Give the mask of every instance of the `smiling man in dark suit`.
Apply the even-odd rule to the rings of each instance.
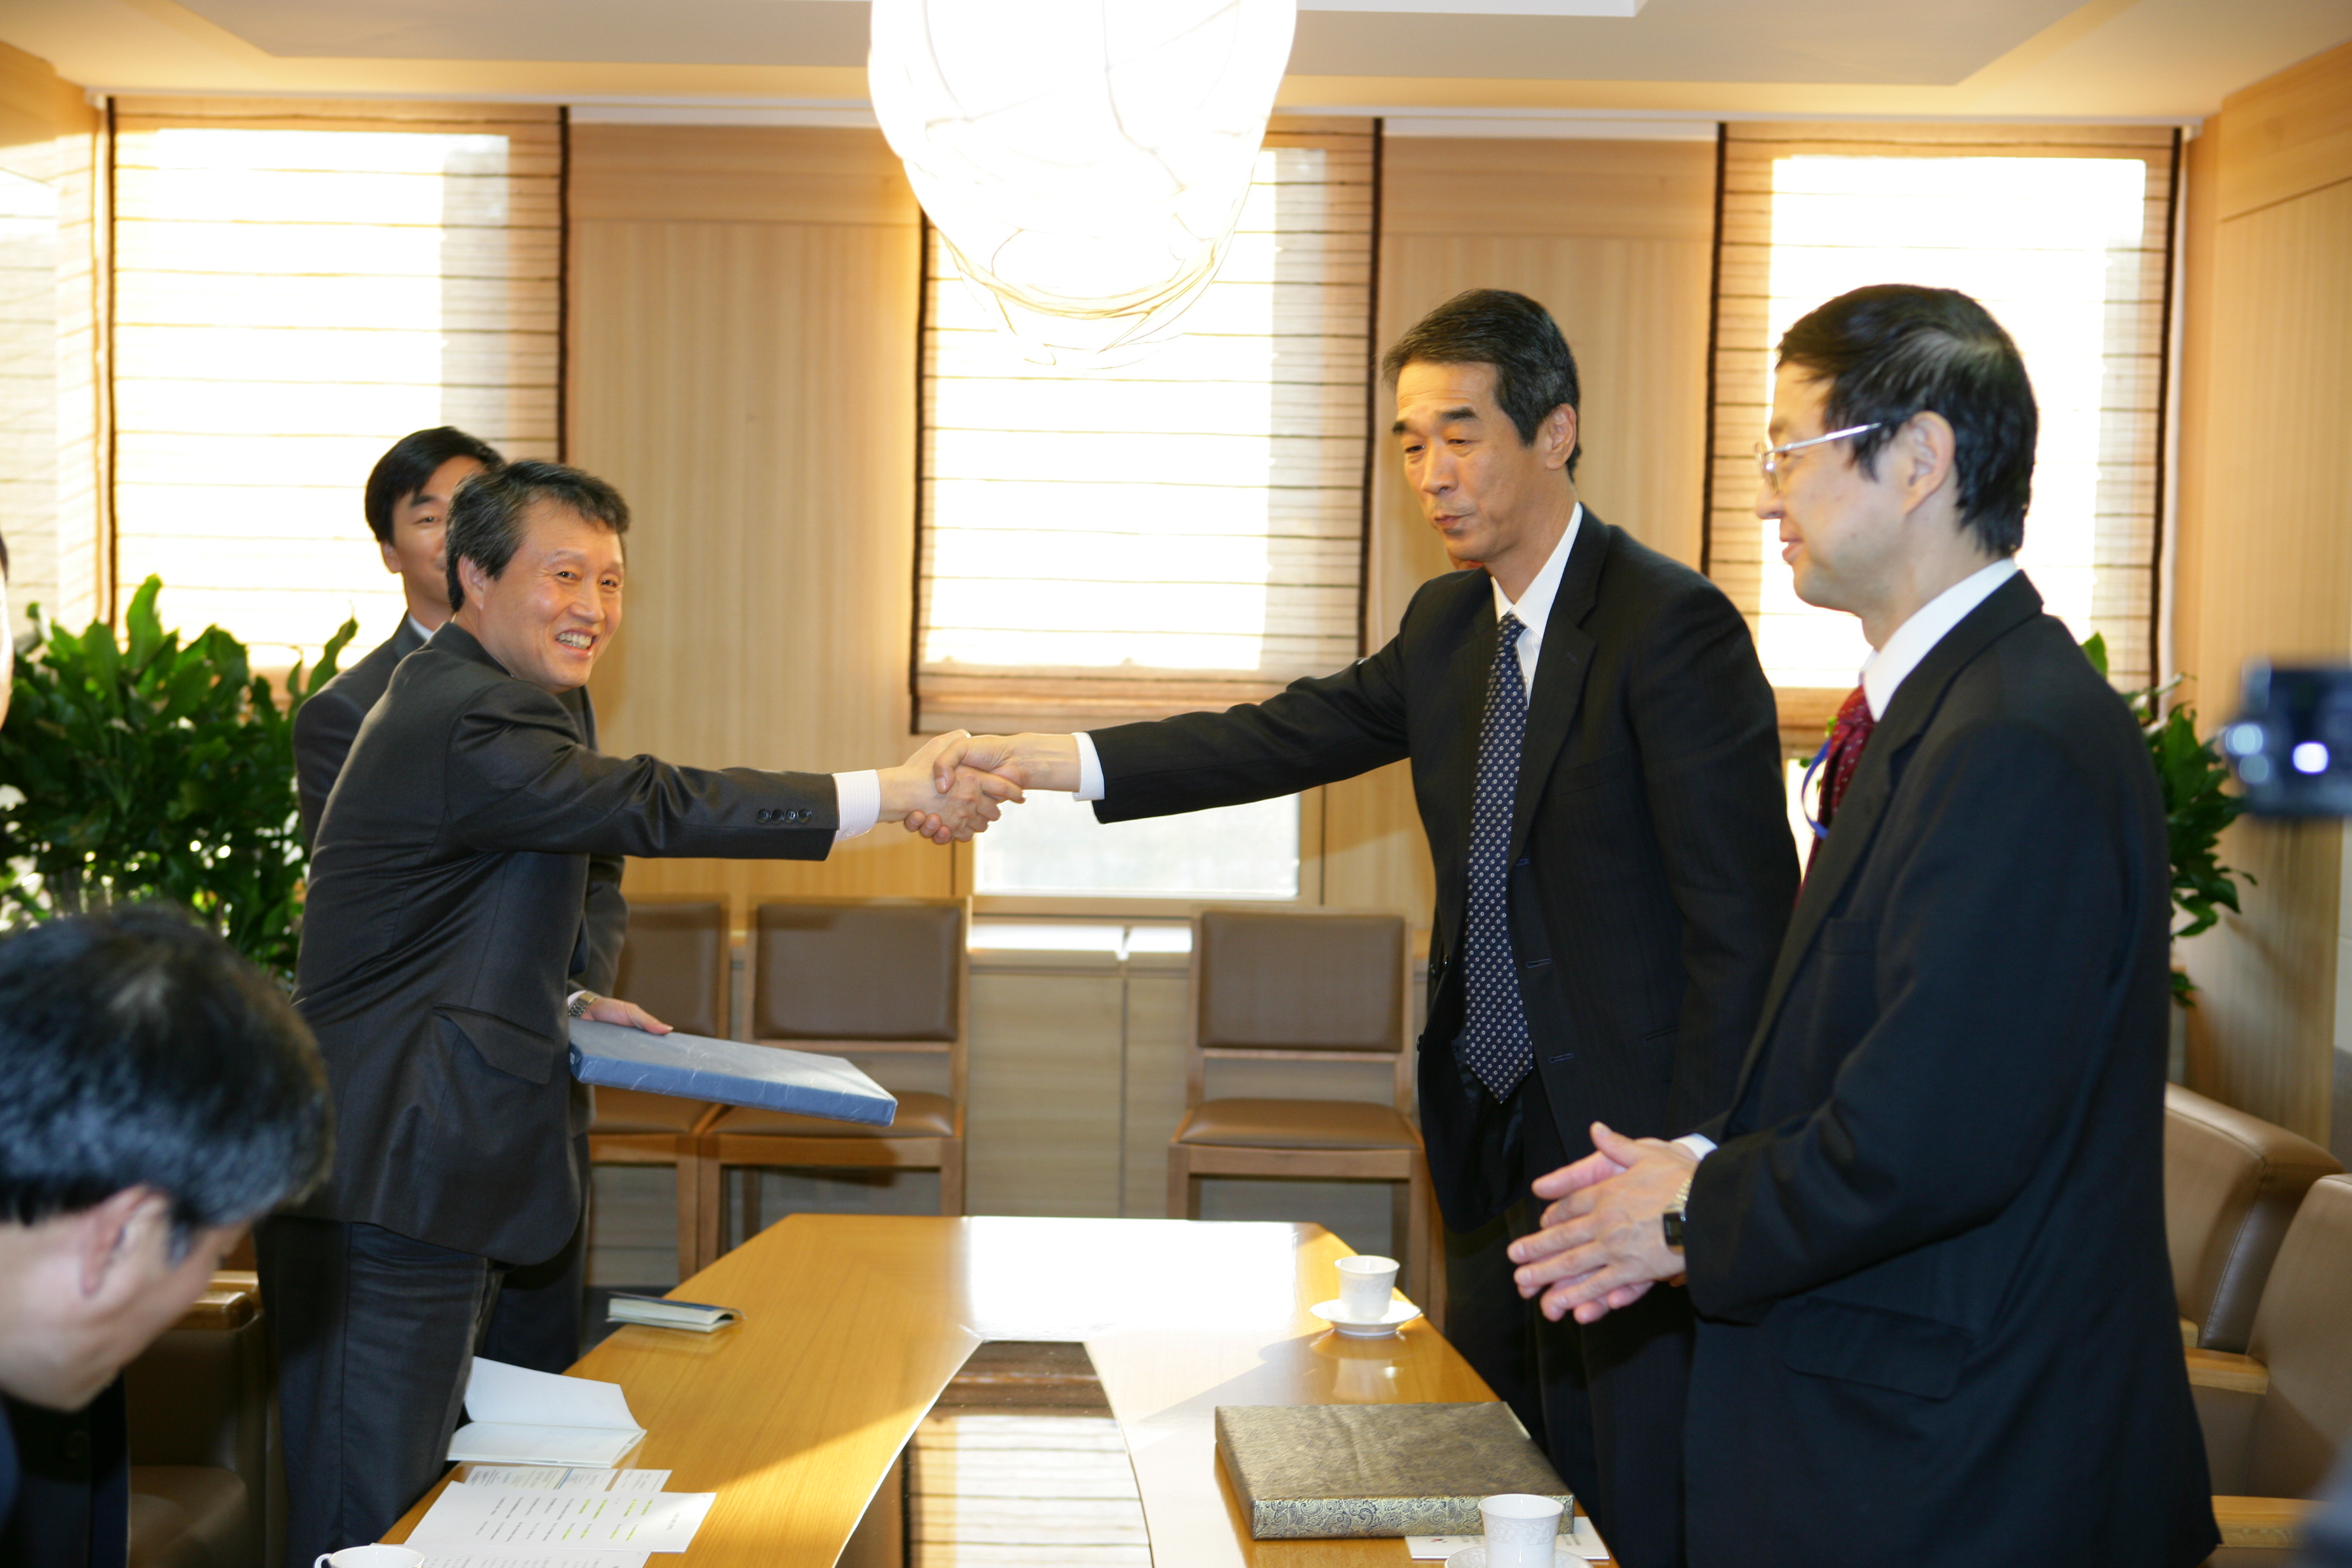
[[[1424,584],[1389,644],[1367,659],[1258,704],[1069,736],[976,737],[961,756],[1030,786],[1077,790],[1107,822],[1238,804],[1328,784],[1408,757],[1438,881],[1418,1099],[1429,1163],[1448,1232],[1448,1337],[1521,1415],[1630,1568],[1681,1562],[1680,1432],[1690,1323],[1680,1291],[1662,1292],[1630,1319],[1588,1330],[1547,1325],[1515,1292],[1503,1247],[1526,1224],[1529,1182],[1590,1150],[1586,1128],[1610,1106],[1650,1131],[1678,1130],[1720,1108],[1755,1016],[1798,881],[1780,777],[1775,705],[1745,622],[1714,584],[1593,516],[1578,499],[1579,393],[1574,360],[1548,311],[1524,295],[1476,289],[1441,305],[1391,349],[1383,367],[1396,386],[1395,438],[1409,484],[1462,571]]]
[[[429,640],[453,615],[444,545],[450,508],[459,485],[504,461],[495,447],[461,429],[443,426],[414,431],[389,448],[373,468],[363,491],[363,512],[386,570],[401,578],[404,614],[394,635],[304,702],[296,713],[293,733],[299,800],[306,841],[315,843],[321,816],[362,721],[385,691],[397,664]],[[530,1268],[509,1269],[504,1278],[483,1350],[491,1359],[557,1373],[577,1358],[583,1321],[587,1238],[584,1209],[581,1225],[566,1247]],[[627,921],[621,856],[592,856],[583,920],[569,977],[575,992],[604,993],[614,985]],[[596,719],[584,685],[557,694],[588,750],[597,746]],[[625,1005],[606,999],[594,1011],[603,1021],[632,1022]]]
[[[2002,1558],[2189,1568],[2217,1544],[2203,1448],[2178,1341],[2161,1196],[2170,892],[2164,813],[2144,742],[2129,714],[2017,568],[2039,422],[2017,348],[1979,304],[1954,291],[1890,284],[1840,296],[1795,323],[1782,340],[1758,513],[1777,522],[1801,598],[1857,616],[1874,652],[1828,745],[1820,840],[1730,1109],[1674,1144],[1595,1128],[1596,1153],[1539,1184],[1549,1228],[1515,1245],[1523,1289],[1587,1322],[1638,1303],[1654,1282],[1682,1276],[1699,1315],[1688,1442],[1691,1560],[1696,1568],[1758,1561],[1928,1568]]]
[[[963,772],[944,793],[931,789],[933,742],[899,767],[835,775],[677,768],[651,757],[606,758],[586,745],[560,695],[583,686],[622,621],[627,506],[604,481],[561,465],[520,461],[474,476],[454,498],[446,553],[453,620],[400,664],[360,731],[320,824],[306,901],[295,1003],[317,1036],[337,1114],[332,1173],[321,1189],[257,1237],[278,1366],[289,1484],[288,1563],[378,1538],[440,1474],[475,1352],[509,1270],[552,1257],[574,1236],[583,1209],[590,1095],[566,1070],[567,1014],[664,1028],[627,1005],[575,991],[570,980],[593,856],[816,858],[887,816],[945,843],[982,827],[1013,787]]]

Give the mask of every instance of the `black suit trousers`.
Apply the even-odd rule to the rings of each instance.
[[[256,1241],[262,1294],[272,1322],[287,1472],[286,1568],[308,1568],[320,1554],[376,1541],[443,1475],[449,1442],[460,1420],[471,1360],[490,1334],[506,1269],[490,1259],[422,1242],[363,1223],[276,1215],[258,1227]]]
[[[1679,1568],[1685,1560],[1683,1443],[1694,1325],[1685,1291],[1660,1286],[1633,1306],[1589,1326],[1550,1321],[1517,1293],[1507,1248],[1512,1240],[1538,1227],[1543,1204],[1528,1195],[1476,1231],[1446,1231],[1447,1337],[1537,1439],[1624,1568]],[[1486,1106],[1487,1147],[1520,1173],[1517,1189],[1567,1163],[1540,1078],[1531,1073],[1505,1103]],[[1483,1093],[1465,1074],[1465,1092]]]

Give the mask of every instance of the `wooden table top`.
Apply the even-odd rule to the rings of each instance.
[[[1252,1542],[1213,1453],[1213,1407],[1237,1404],[1482,1402],[1494,1398],[1483,1382],[1423,1319],[1389,1341],[1342,1340],[1307,1310],[1339,1294],[1334,1262],[1351,1249],[1318,1226],[1129,1220],[797,1215],[777,1224],[677,1289],[676,1297],[740,1308],[746,1321],[708,1337],[635,1326],[621,1328],[572,1369],[576,1375],[619,1383],[647,1436],[625,1464],[674,1471],[668,1489],[719,1494],[684,1562],[686,1568],[831,1568],[896,1457],[974,1346],[990,1340],[1083,1342],[1127,1439],[1159,1568],[1407,1568],[1402,1541]],[[438,1487],[384,1538],[404,1542]]]

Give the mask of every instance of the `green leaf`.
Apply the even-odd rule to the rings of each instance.
[[[2095,631],[2080,647],[2095,670],[2102,679],[2108,678],[2110,671],[2108,653],[2103,634]]]

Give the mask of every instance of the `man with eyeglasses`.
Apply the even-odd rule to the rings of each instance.
[[[1890,284],[1840,296],[1798,321],[1782,339],[1758,514],[1776,522],[1801,599],[1856,615],[1874,650],[1823,757],[1819,839],[1729,1110],[1673,1143],[1595,1130],[1596,1153],[1538,1184],[1548,1228],[1514,1245],[1521,1289],[1550,1313],[1595,1322],[1680,1278],[1699,1317],[1686,1435],[1690,1562],[1697,1568],[1752,1560],[1926,1567],[2007,1558],[2189,1567],[2217,1545],[2204,1453],[2178,1341],[2160,1192],[2170,896],[2164,812],[2135,721],[2016,567],[2034,458],[2037,409],[2018,350],[1981,305],[1954,291]]]

